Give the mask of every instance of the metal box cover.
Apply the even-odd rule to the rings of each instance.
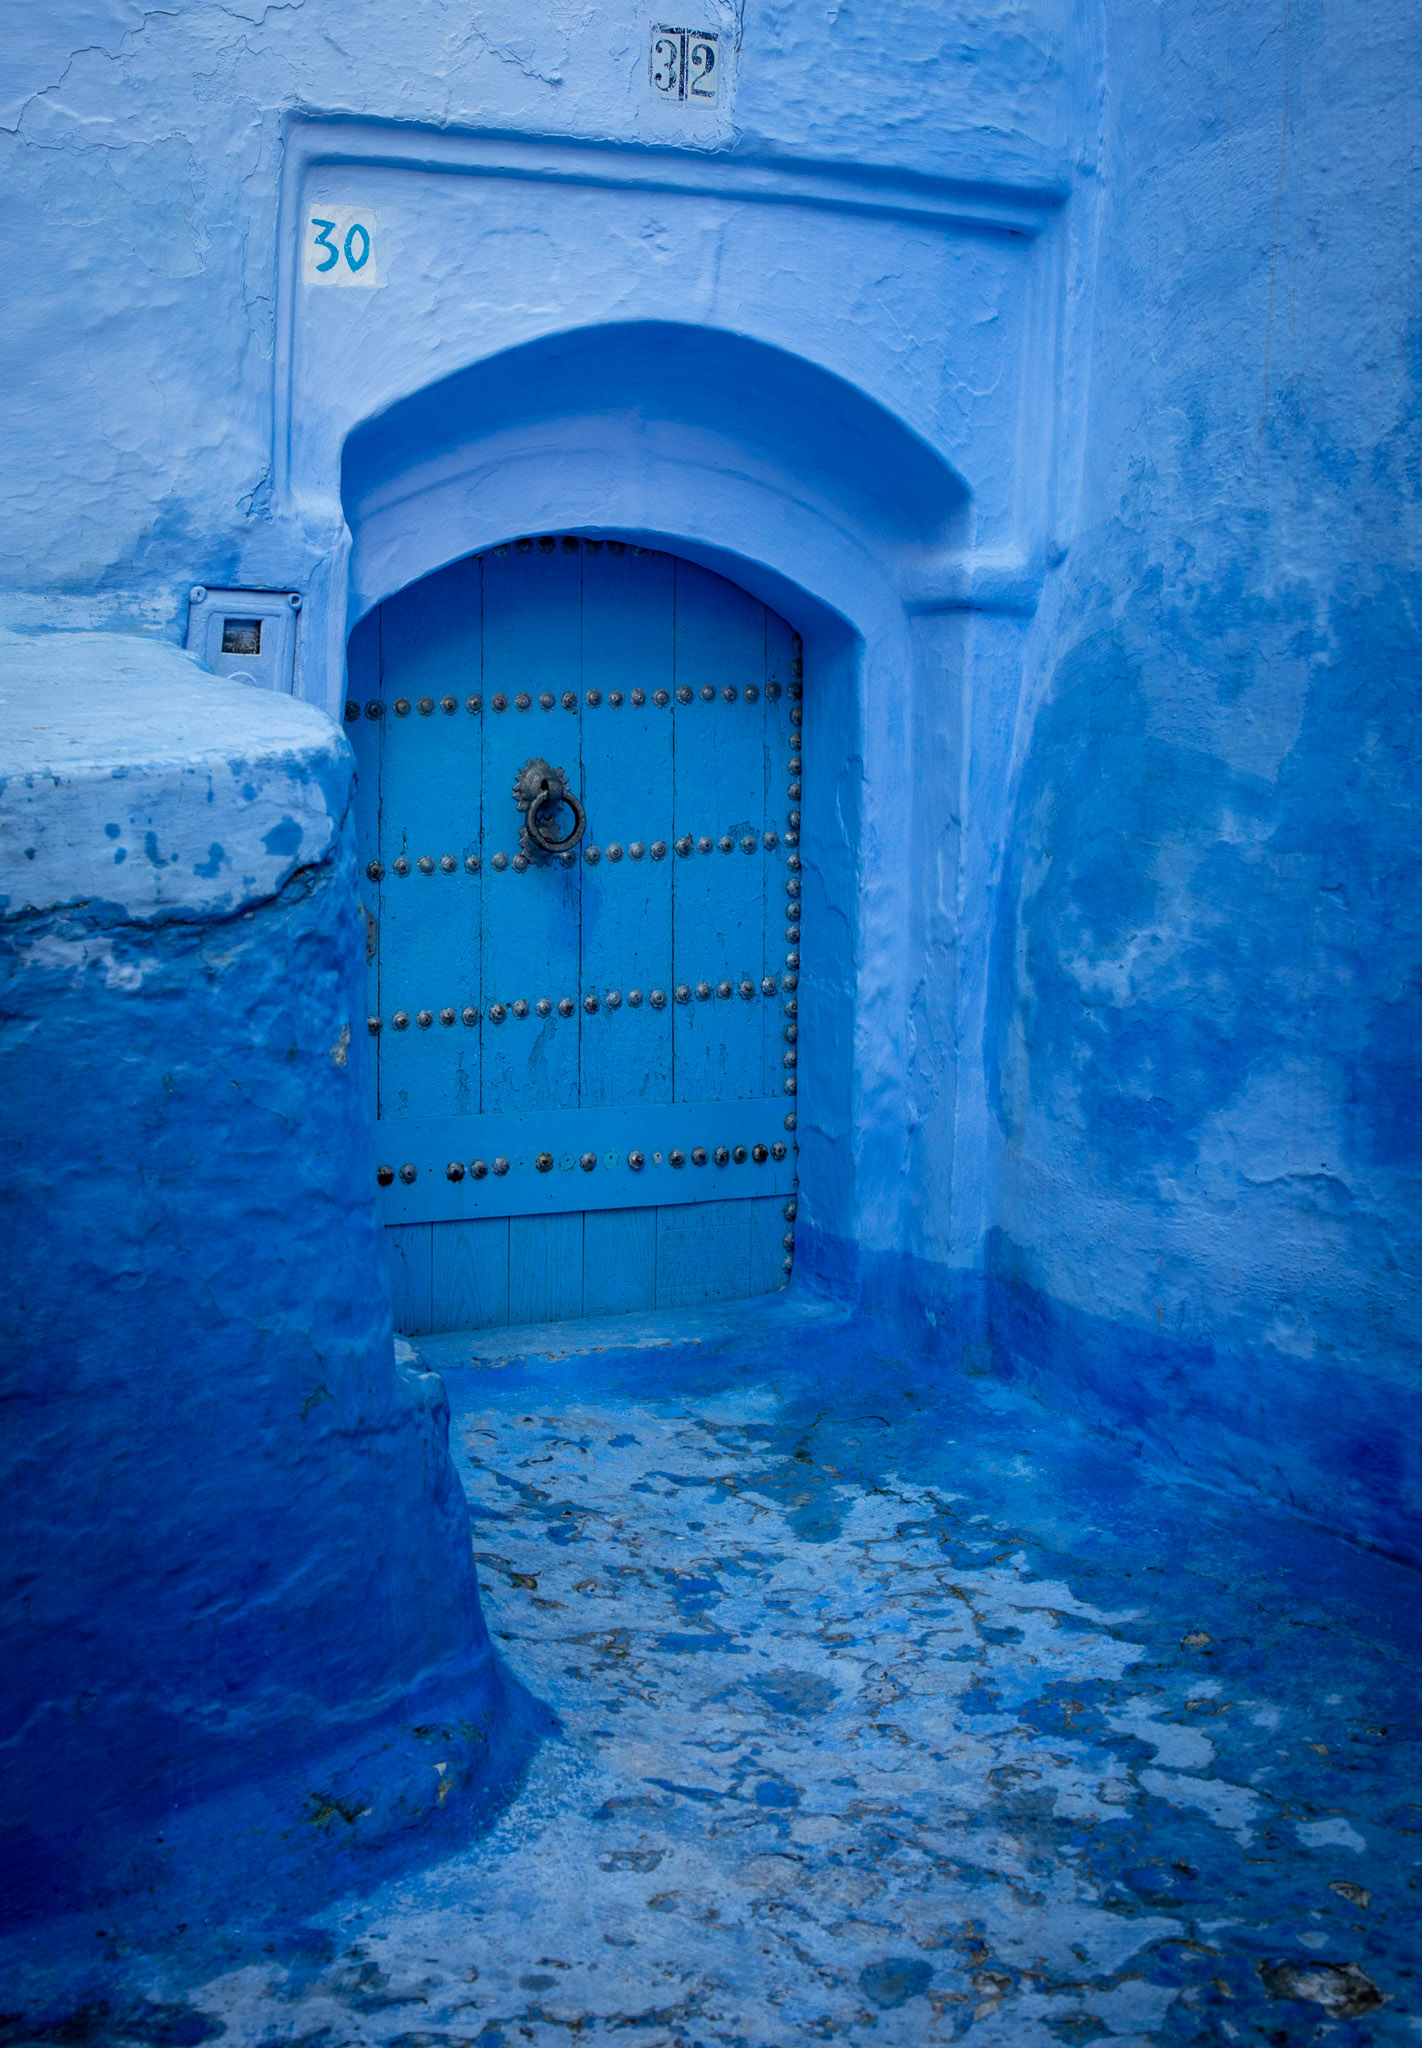
[[[185,647],[195,653],[216,675],[287,693],[293,690],[296,623],[301,594],[287,591],[260,591],[193,586]]]

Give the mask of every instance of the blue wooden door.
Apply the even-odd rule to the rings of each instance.
[[[517,541],[455,564],[390,599],[351,636],[346,722],[359,765],[357,803],[376,1094],[378,1172],[399,1328],[413,1333],[737,1298],[774,1290],[790,1271],[795,1205],[796,993],[799,963],[800,642],[782,620],[728,581],[664,553],[570,536]],[[533,763],[532,788],[549,789],[531,811],[517,806],[515,784]],[[576,803],[558,801],[559,772]]]

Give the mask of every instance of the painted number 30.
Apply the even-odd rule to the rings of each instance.
[[[378,283],[376,253],[377,240],[375,215],[331,206],[308,215],[303,256],[303,276],[308,283],[367,288]]]
[[[369,260],[371,245],[370,235],[364,224],[358,221],[351,224],[339,249],[330,237],[336,226],[336,222],[313,217],[312,226],[318,230],[315,246],[325,252],[324,257],[315,264],[318,275],[328,272],[340,262],[342,254],[349,269],[354,273],[363,269]]]

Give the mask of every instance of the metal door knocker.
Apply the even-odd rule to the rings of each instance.
[[[576,845],[586,829],[586,816],[583,806],[569,788],[564,772],[540,757],[528,761],[518,775],[513,791],[516,804],[526,818],[520,834],[523,852],[531,856],[565,853]],[[555,837],[551,829],[559,806],[565,806],[573,813],[574,827],[564,838]]]

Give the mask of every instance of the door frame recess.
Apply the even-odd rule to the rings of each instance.
[[[840,1291],[853,1284],[860,1245],[901,1240],[911,1132],[908,1020],[914,991],[914,726],[924,662],[938,651],[897,588],[906,517],[943,527],[962,505],[961,484],[895,417],[811,363],[719,330],[631,323],[558,335],[474,364],[364,423],[345,442],[341,495],[350,544],[344,639],[375,605],[451,562],[524,536],[569,533],[663,550],[712,570],[776,610],[803,638],[805,764],[801,846],[805,925],[801,944],[796,1279]],[[649,394],[636,411],[626,407],[628,378]],[[866,861],[865,817],[880,844]],[[745,406],[746,389],[760,389],[762,404]]]
[[[382,121],[307,108],[283,125],[274,281],[270,470],[240,537],[254,555],[249,582],[303,590],[295,691],[341,718],[347,636],[370,606],[453,559],[522,535],[574,532],[660,547],[714,570],[770,605],[803,636],[807,687],[801,1176],[795,1279],[917,1300],[913,1267],[977,1264],[1002,1162],[980,1059],[995,864],[985,842],[962,884],[969,704],[987,733],[985,814],[996,816],[1036,681],[1022,659],[1022,633],[1075,530],[1084,454],[1097,202],[1059,138],[976,134],[931,170],[758,150],[729,125],[716,148]],[[354,208],[379,245],[375,290],[331,292],[305,280],[304,254],[313,219]]]

